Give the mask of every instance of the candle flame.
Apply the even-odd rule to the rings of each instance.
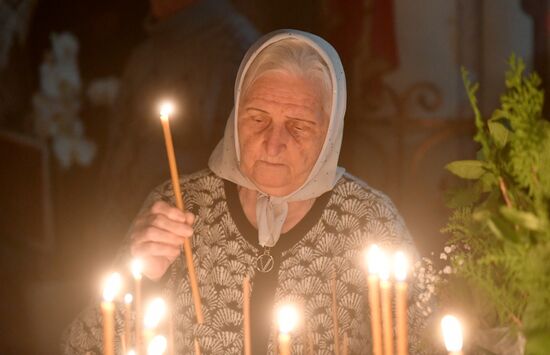
[[[277,317],[279,329],[279,332],[285,334],[290,332],[294,329],[298,322],[298,313],[294,306],[290,305],[284,305],[278,310]]]
[[[136,279],[141,279],[142,275],[143,265],[143,263],[141,259],[133,259],[130,266],[132,274],[135,280]]]
[[[381,280],[385,281],[389,280],[391,271],[391,267],[390,262],[387,256],[384,252],[380,252],[378,259],[378,274]]]
[[[133,350],[129,350],[127,353],[127,355],[136,355],[136,354],[135,350],[131,349]]]
[[[165,337],[161,335],[156,335],[150,342],[148,346],[148,352],[147,350],[148,355],[160,355],[164,353],[166,351],[167,347],[167,342],[166,337]]]
[[[381,249],[375,244],[373,244],[368,250],[365,254],[366,261],[369,273],[373,275],[379,275],[380,259],[382,253]]]
[[[166,101],[167,102],[163,102],[160,107],[160,115],[161,119],[169,119],[169,116],[172,114],[174,110],[174,106],[170,102]]]
[[[112,302],[120,290],[122,283],[122,279],[120,274],[115,272],[110,275],[109,276],[106,280],[104,284],[103,295],[104,300],[108,302]]]
[[[124,297],[124,300],[125,304],[131,304],[133,301],[133,297],[131,293],[126,293]]]
[[[443,333],[444,341],[447,351],[452,352],[457,352],[462,350],[463,343],[463,339],[462,328],[460,321],[455,317],[451,315],[445,315],[441,321],[441,325]]]
[[[166,312],[166,302],[161,298],[159,297],[152,300],[148,306],[145,313],[144,320],[144,326],[149,329],[152,329],[157,327]]]
[[[395,253],[394,258],[394,269],[395,279],[399,281],[405,281],[405,280],[407,276],[407,259],[405,255],[402,251],[399,251]]]

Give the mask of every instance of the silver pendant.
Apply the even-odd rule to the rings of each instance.
[[[270,255],[270,248],[266,247],[265,246],[263,254],[260,255],[256,257],[256,269],[261,272],[266,273],[272,270],[274,266],[274,259],[272,255]]]

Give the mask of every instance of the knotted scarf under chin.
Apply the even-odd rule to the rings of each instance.
[[[341,62],[334,48],[327,42],[316,35],[296,30],[285,29],[273,32],[264,36],[251,47],[243,59],[237,75],[235,86],[235,106],[228,119],[225,130],[224,136],[211,155],[209,162],[209,167],[217,176],[233,182],[238,185],[257,192],[256,214],[258,229],[259,244],[268,247],[274,246],[278,240],[288,213],[288,203],[313,199],[332,189],[345,171],[337,166],[343,134],[344,117],[346,108],[346,87],[345,76]],[[288,39],[300,40],[313,48],[325,62],[330,72],[332,91],[330,121],[323,146],[315,164],[304,184],[295,191],[284,197],[275,197],[266,195],[246,176],[240,170],[240,151],[237,121],[242,82],[250,65],[260,53],[264,49],[270,45]]]
[[[288,203],[284,198],[280,198],[267,195],[261,192],[257,192],[256,210],[256,214],[258,229],[259,245],[267,247],[273,247],[277,242],[281,234],[283,225],[286,219],[288,212]]]

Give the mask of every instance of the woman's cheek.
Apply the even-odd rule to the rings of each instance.
[[[243,137],[243,140],[241,148],[241,159],[247,167],[248,166],[252,166],[255,159],[256,154],[255,154],[257,149],[255,147],[253,143],[253,140],[247,139],[250,137]]]

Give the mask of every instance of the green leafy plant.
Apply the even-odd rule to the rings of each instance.
[[[501,97],[501,105],[488,119],[484,119],[478,107],[476,95],[478,84],[471,83],[467,72],[463,69],[463,80],[474,112],[476,131],[473,139],[481,146],[476,159],[451,162],[446,167],[451,173],[465,180],[465,184],[449,192],[449,205],[454,211],[443,231],[451,235],[449,242],[455,249],[451,258],[453,273],[448,280],[442,296],[444,300],[473,310],[470,315],[479,329],[505,327],[526,337],[526,354],[547,354],[550,347],[550,123],[542,118],[544,94],[540,87],[541,81],[536,74],[526,74],[524,61],[513,56],[509,59],[509,69],[506,75],[506,91]]]

